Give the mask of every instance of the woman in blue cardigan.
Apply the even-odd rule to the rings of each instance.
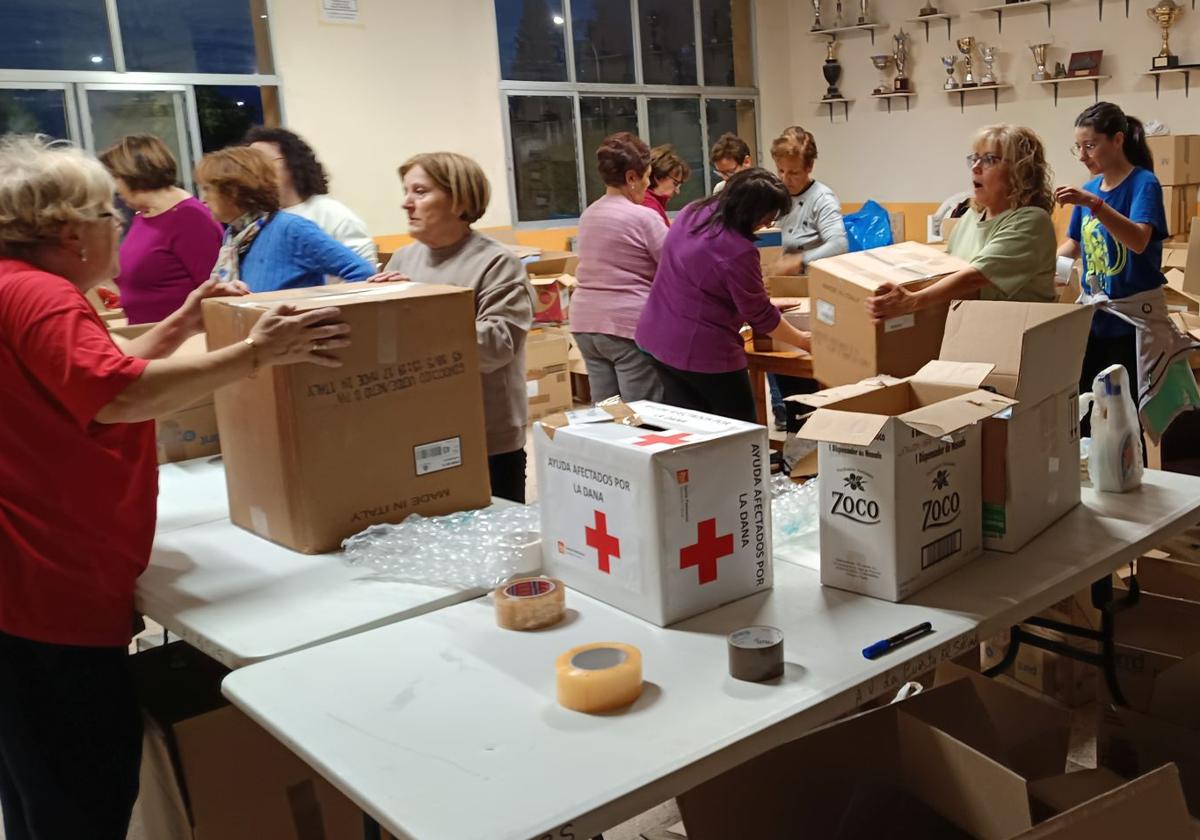
[[[290,213],[279,212],[279,194],[275,173],[270,161],[260,151],[247,147],[232,147],[207,154],[196,169],[202,199],[216,218],[227,227],[214,272],[224,282],[241,281],[253,292],[324,285],[326,275],[349,281],[365,280],[375,273],[375,267],[325,233],[313,222]]]

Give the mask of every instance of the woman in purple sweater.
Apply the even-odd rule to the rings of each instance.
[[[764,287],[754,231],[771,223],[790,208],[790,195],[778,177],[762,169],[749,169],[732,176],[718,195],[687,206],[678,216],[667,237],[651,290],[636,331],[636,344],[656,359],[663,382],[665,403],[756,423],[756,412],[740,328],[748,322],[757,332],[808,350],[811,336],[792,327],[772,304]]]
[[[208,279],[216,261],[222,238],[222,228],[207,208],[189,193],[176,185],[177,163],[166,145],[153,135],[132,135],[123,138],[100,155],[100,159],[115,180],[118,196],[135,214],[120,250],[120,273],[116,280],[121,296],[121,303],[130,324],[157,323],[179,309],[192,291]]]

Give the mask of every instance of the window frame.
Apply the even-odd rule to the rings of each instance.
[[[198,162],[203,155],[199,118],[195,92],[196,86],[222,86],[273,87],[277,88],[281,122],[286,123],[286,106],[284,100],[282,78],[277,71],[269,74],[190,73],[127,71],[121,30],[116,0],[104,0],[113,52],[113,70],[44,70],[0,68],[0,89],[60,89],[64,91],[67,106],[69,140],[94,154],[102,150],[94,148],[88,116],[87,90],[137,91],[142,90],[166,90],[183,93],[185,100],[185,122],[183,136],[188,144],[191,161]],[[272,22],[277,0],[263,0],[268,20],[267,37],[273,57],[275,50]]]
[[[560,227],[579,220],[521,221],[517,202],[515,162],[509,113],[509,98],[516,96],[555,96],[571,98],[573,103],[578,192],[581,211],[587,206],[585,168],[588,163],[583,147],[580,97],[589,96],[634,98],[637,104],[638,134],[644,138],[649,134],[648,102],[650,98],[695,98],[699,100],[702,147],[705,151],[711,148],[706,115],[708,100],[748,100],[754,103],[757,148],[753,150],[756,160],[761,160],[762,117],[758,82],[759,74],[755,3],[749,3],[749,25],[751,29],[751,63],[754,85],[749,87],[705,86],[702,39],[701,0],[692,0],[697,78],[697,85],[661,85],[644,83],[639,7],[639,0],[628,0],[632,24],[634,71],[634,84],[576,82],[576,75],[571,0],[563,0],[565,57],[568,81],[558,82],[506,80],[502,77],[499,43],[496,52],[496,68],[500,77],[499,88],[510,215],[513,227],[521,229],[542,229]],[[711,194],[713,183],[711,167],[705,165],[703,169],[704,195]],[[493,32],[499,32],[494,1],[491,6]]]

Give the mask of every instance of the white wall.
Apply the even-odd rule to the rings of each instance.
[[[481,227],[511,225],[493,3],[489,0],[359,0],[361,22],[355,26],[320,23],[318,0],[271,0],[272,36],[277,70],[282,79],[286,124],[309,140],[331,175],[331,192],[361,215],[375,235],[399,233],[406,229],[396,168],[408,156],[419,151],[448,150],[470,155],[482,165],[493,186],[493,199]],[[789,38],[790,7],[796,0],[754,0],[764,148],[780,128],[793,122],[792,71],[787,68],[794,43]]]
[[[1193,74],[1193,97],[1185,100],[1181,75],[1163,78],[1161,99],[1155,100],[1153,79],[1143,75],[1160,46],[1159,29],[1144,17],[1149,0],[1133,0],[1126,20],[1123,0],[1105,0],[1104,21],[1098,21],[1098,0],[1065,0],[1054,5],[1052,29],[1047,29],[1044,7],[1006,11],[999,36],[994,14],[984,17],[967,11],[999,0],[937,0],[941,10],[958,14],[952,29],[953,39],[973,34],[980,43],[1000,45],[997,76],[1017,87],[1001,91],[998,111],[988,93],[967,94],[965,112],[960,114],[958,98],[941,90],[946,77],[940,57],[957,51],[942,22],[932,23],[928,45],[921,24],[903,22],[923,6],[923,0],[876,0],[871,4],[879,21],[891,26],[878,34],[874,49],[866,33],[854,33],[839,40],[838,58],[844,68],[840,86],[844,96],[855,99],[846,122],[839,106],[831,126],[824,106],[813,104],[826,90],[820,69],[825,57],[825,40],[809,36],[813,16],[809,2],[792,2],[789,21],[794,119],[817,135],[819,154],[816,177],[830,185],[843,201],[936,202],[970,185],[964,161],[974,129],[1001,121],[1029,126],[1042,136],[1059,183],[1083,181],[1087,172],[1069,156],[1075,116],[1094,100],[1091,84],[1062,85],[1058,107],[1054,107],[1052,88],[1035,85],[1029,80],[1035,66],[1026,44],[1053,40],[1049,59],[1066,63],[1069,52],[1104,49],[1101,72],[1114,77],[1101,83],[1100,96],[1144,120],[1159,119],[1177,133],[1200,132],[1200,73]],[[885,103],[868,98],[879,77],[868,57],[892,50],[891,36],[902,26],[909,33],[913,84],[918,95],[907,114],[902,101],[894,101],[890,116]],[[1200,14],[1188,9],[1172,31],[1172,48],[1184,61],[1200,61]],[[788,58],[759,55],[760,74],[788,73]],[[976,53],[977,76],[983,65]],[[847,0],[847,10],[858,5]]]

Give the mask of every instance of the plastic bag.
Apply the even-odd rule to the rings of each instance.
[[[771,479],[772,501],[772,520],[773,538],[776,543],[803,536],[816,531],[819,523],[817,481],[811,480],[803,484],[798,484],[786,476],[776,475]]]
[[[844,220],[851,252],[867,250],[893,244],[893,237],[889,213],[885,208],[873,200],[868,200],[860,210],[844,216]]]
[[[349,565],[371,567],[382,579],[466,589],[475,588],[491,589],[513,575],[539,571],[541,564],[539,512],[536,506],[510,505],[435,517],[412,515],[399,524],[374,525],[342,542],[345,560]]]

